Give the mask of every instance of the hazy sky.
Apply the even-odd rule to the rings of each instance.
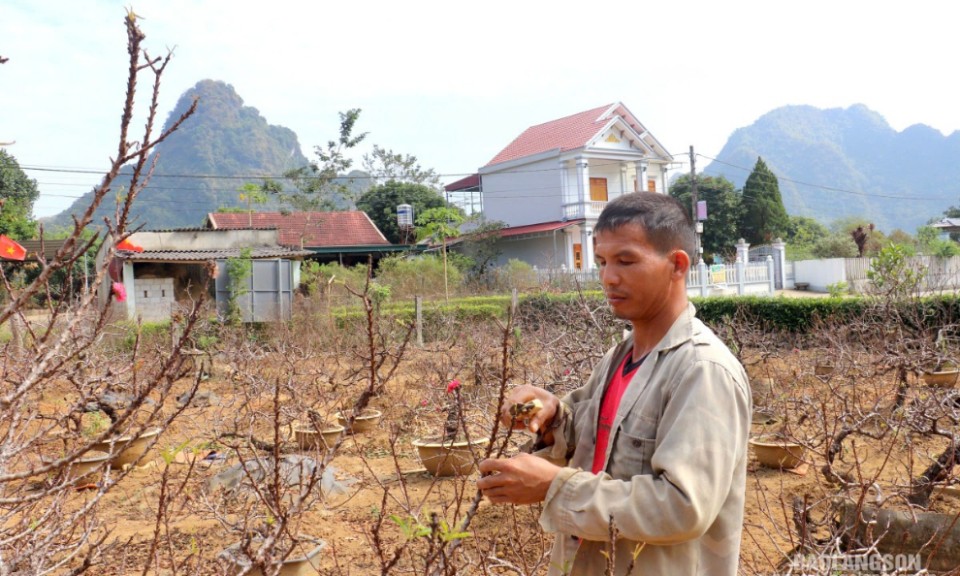
[[[921,122],[948,134],[960,128],[960,82],[954,69],[958,6],[943,1],[778,0],[688,0],[684,2],[488,0],[484,2],[364,0],[244,3],[206,0],[145,0],[133,4],[147,38],[144,45],[156,56],[175,46],[175,57],[163,79],[160,113],[164,120],[181,94],[203,78],[230,82],[247,104],[257,108],[268,122],[295,130],[305,155],[312,157],[313,147],[337,136],[338,111],[362,107],[358,129],[371,133],[356,159],[374,143],[415,156],[449,182],[483,165],[528,126],[621,100],[684,165],[690,144],[707,157],[716,155],[732,132],[780,105],[803,104],[826,108],[862,103],[883,116],[897,131]],[[7,150],[25,167],[105,169],[115,149],[125,78],[124,2],[103,0],[4,0],[0,7],[0,55],[10,60],[0,67],[0,142],[16,140]],[[36,216],[55,214],[99,181],[98,175],[26,171],[41,184]]]

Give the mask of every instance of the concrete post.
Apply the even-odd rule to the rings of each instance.
[[[736,244],[737,260],[741,261],[745,263],[749,261],[749,250],[750,244],[746,242],[744,238],[740,238]]]
[[[738,256],[737,262],[735,263],[737,279],[738,289],[738,294],[741,295],[745,294],[745,287],[746,283],[745,278],[745,269],[747,265],[745,260],[741,260]]]
[[[416,337],[416,342],[419,347],[423,347],[423,331],[422,308],[422,296],[415,296],[415,315]]]
[[[777,280],[777,284],[782,288],[786,288],[786,259],[785,252],[786,244],[779,236],[771,245],[775,252],[775,256],[776,260],[775,265],[775,270],[779,269],[779,277]]]
[[[697,265],[697,269],[698,279],[700,287],[700,295],[703,297],[707,296],[708,292],[707,271],[707,267],[704,261],[701,259]]]
[[[766,263],[767,265],[768,280],[769,286],[769,293],[772,295],[776,293],[776,287],[775,268],[773,258],[774,257],[768,254]]]

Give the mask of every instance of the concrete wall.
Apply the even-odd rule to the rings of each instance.
[[[544,269],[559,268],[561,264],[565,264],[567,248],[565,238],[565,234],[559,230],[556,234],[556,243],[552,236],[547,236],[517,240],[502,240],[497,243],[497,248],[503,252],[496,261],[495,266],[503,266],[511,259],[516,259]]]
[[[829,259],[794,261],[794,283],[808,283],[811,291],[826,292],[828,285],[843,281],[846,282],[845,261],[842,257]]]
[[[484,215],[488,221],[503,221],[509,226],[514,226],[560,220],[562,216],[561,182],[560,167],[556,156],[544,160],[507,168],[501,172],[482,174],[483,204]]]
[[[174,294],[174,283],[173,278],[139,278],[134,280],[134,295],[130,300],[136,303],[136,313],[141,316],[144,321],[161,321],[170,319],[172,307],[175,301]]]

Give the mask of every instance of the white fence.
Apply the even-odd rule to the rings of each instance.
[[[852,292],[863,293],[869,290],[868,272],[871,268],[872,258],[835,258],[833,259],[811,260],[794,262],[794,282],[806,282],[812,290],[826,291],[829,285],[845,282]],[[907,259],[906,266],[922,276],[919,291],[926,292],[960,289],[960,257],[947,258],[926,256],[916,256]]]
[[[771,257],[765,262],[738,263],[733,264],[708,266],[702,262],[689,271],[687,279],[687,291],[689,296],[700,296],[745,294],[756,295],[774,295],[775,289],[774,264]],[[535,269],[539,284],[563,282],[576,283],[582,286],[599,283],[598,270]]]

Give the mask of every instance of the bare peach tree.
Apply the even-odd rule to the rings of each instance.
[[[105,494],[124,481],[131,468],[112,470],[103,463],[115,458],[128,440],[148,430],[163,430],[180,413],[166,402],[181,366],[180,343],[149,350],[137,335],[129,348],[111,350],[108,345],[112,298],[100,299],[96,291],[83,291],[76,300],[57,299],[54,275],[60,271],[72,282],[73,266],[95,243],[104,242],[105,257],[92,275],[95,287],[104,283],[109,265],[116,257],[115,244],[129,236],[131,207],[153,171],[148,154],[193,112],[193,107],[165,130],[156,133],[155,124],[160,81],[172,55],[154,59],[142,46],[145,37],[131,11],[125,19],[129,60],[117,152],[84,213],[74,217],[71,232],[52,260],[40,257],[38,277],[26,286],[16,286],[5,273],[2,280],[9,297],[0,311],[0,322],[15,321],[23,331],[22,337],[6,343],[0,367],[0,574],[79,574],[94,569],[114,542],[103,519],[101,505]],[[145,76],[153,84],[142,132],[137,140],[131,138],[138,82]],[[86,239],[83,234],[93,223],[95,211],[116,194],[117,202],[114,217],[104,220],[101,231]],[[48,320],[37,325],[29,323],[24,313],[29,301],[39,295],[46,295]],[[197,306],[182,319],[182,334],[188,336],[197,318]],[[122,188],[118,184],[124,166],[129,166],[130,179]],[[105,460],[96,458],[95,447],[106,452]]]

